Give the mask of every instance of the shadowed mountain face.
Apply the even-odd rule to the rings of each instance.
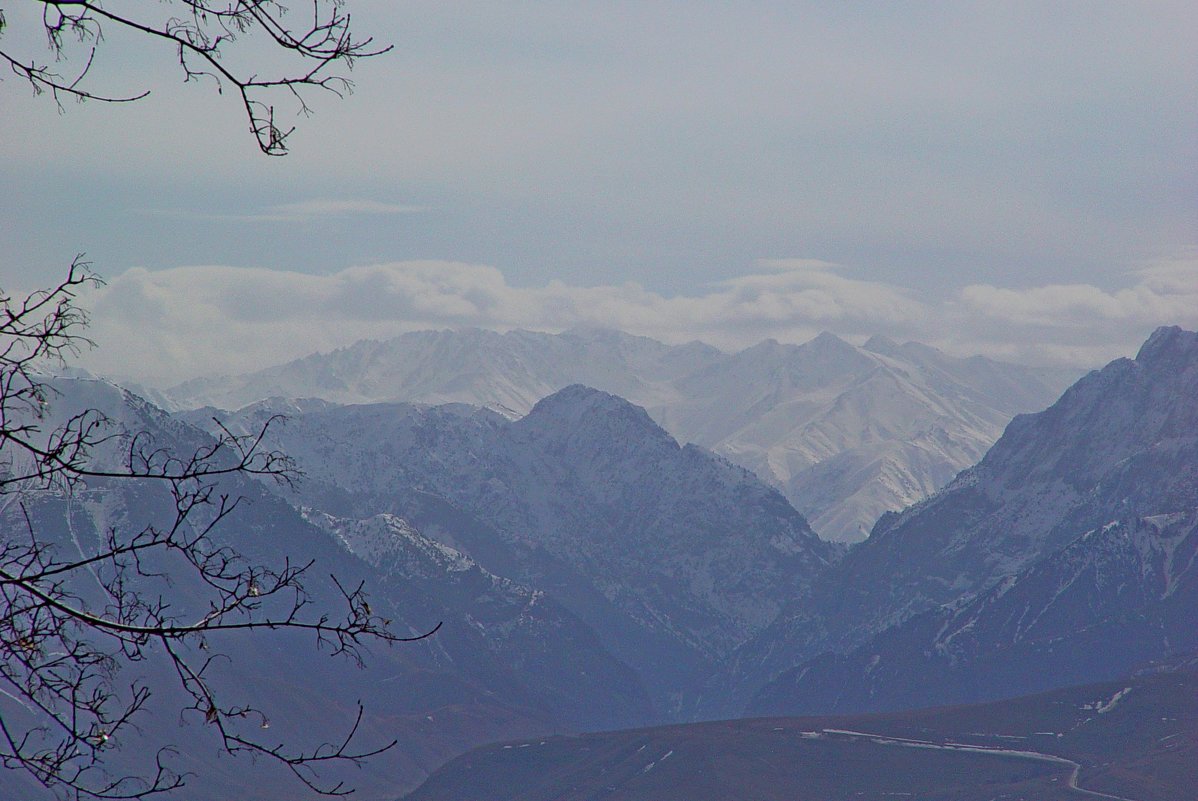
[[[657,703],[657,714],[671,714],[682,692],[717,661],[772,621],[786,600],[806,591],[815,575],[836,558],[835,548],[820,540],[782,496],[747,471],[695,446],[681,447],[639,408],[613,395],[573,385],[539,402],[526,417],[512,423],[493,413],[472,408],[389,405],[329,408],[295,416],[278,432],[278,444],[298,459],[329,499],[358,517],[386,513],[400,515],[494,570],[546,591],[597,631],[606,647],[636,670]],[[251,427],[270,407],[249,407],[230,423]]]
[[[826,650],[853,651],[848,657],[828,657],[785,674],[753,703],[756,710],[889,708],[932,700],[968,700],[1051,686],[1042,682],[1104,678],[1138,660],[1159,657],[1193,642],[1195,519],[1198,499],[1198,334],[1167,328],[1156,331],[1134,360],[1121,359],[1083,378],[1046,412],[1016,418],[984,459],[932,499],[879,521],[870,539],[819,580],[815,602],[789,611],[738,655],[742,675],[763,676]],[[1104,653],[1115,640],[1126,648],[1126,657]]]
[[[1065,801],[1083,797],[1125,798],[1140,801],[1175,801],[1198,781],[1198,671],[1183,664],[1163,671],[988,704],[859,717],[771,718],[696,724],[565,738],[534,738],[487,746],[454,759],[405,799],[411,801],[580,801],[584,799],[702,801],[750,798],[765,801],[880,801],[897,798],[943,801],[989,801],[999,798]]]
[[[981,358],[957,359],[916,343],[898,345],[878,336],[859,348],[827,333],[801,346],[768,341],[731,355],[697,342],[675,347],[613,331],[579,330],[557,335],[520,331],[504,333],[472,330],[410,333],[386,342],[366,342],[236,378],[196,380],[169,391],[180,408],[209,404],[233,410],[269,397],[297,398],[316,397],[339,403],[405,402],[470,404],[491,408],[512,419],[525,414],[543,397],[577,382],[614,393],[642,406],[675,438],[711,449],[776,485],[826,539],[861,540],[880,514],[921,500],[979,458],[1015,413],[1043,409],[1074,376],[1013,366]]]
[[[1115,522],[1086,533],[1062,549],[980,595],[923,614],[879,634],[845,656],[828,654],[784,673],[760,691],[748,707],[748,714],[794,714],[891,710],[1007,697],[1078,682],[1114,679],[1133,666],[1198,647],[1198,511]]]

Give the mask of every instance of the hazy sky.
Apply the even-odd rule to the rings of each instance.
[[[352,341],[418,327],[469,325],[555,329],[598,322],[674,341],[698,337],[729,348],[765,337],[800,341],[825,328],[850,338],[879,332],[967,352],[1091,365],[1129,351],[1158,324],[1198,325],[1198,4],[1187,2],[857,3],[560,2],[499,4],[349,0],[359,32],[395,46],[393,53],[357,64],[357,92],[345,101],[313,95],[316,117],[301,120],[286,159],[260,156],[234,100],[203,84],[183,84],[170,54],[110,35],[98,53],[92,88],[116,91],[151,88],[152,97],[133,106],[68,103],[65,114],[7,74],[0,86],[0,287],[12,291],[52,282],[76,252],[87,252],[111,286],[92,300],[100,349],[91,362],[105,370],[166,382],[203,372],[243,370]],[[20,4],[3,3],[10,25],[0,44],[45,59],[42,43]]]

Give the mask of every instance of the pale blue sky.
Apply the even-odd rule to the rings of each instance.
[[[69,104],[64,115],[13,76],[0,83],[0,286],[30,286],[52,280],[77,251],[86,251],[105,275],[140,280],[168,268],[190,268],[188,282],[217,281],[197,265],[258,268],[334,279],[346,269],[419,260],[447,260],[494,268],[511,292],[620,287],[631,282],[663,301],[719,295],[722,282],[771,273],[762,260],[820,260],[844,292],[891,291],[924,305],[905,322],[873,318],[876,329],[1016,357],[1049,345],[1060,359],[1097,359],[1127,346],[1158,323],[1198,324],[1185,310],[1198,293],[1198,48],[1198,7],[1191,2],[881,3],[462,3],[349,0],[360,30],[396,46],[393,54],[358,64],[357,93],[346,101],[314,96],[315,118],[300,121],[291,156],[274,160],[258,155],[235,103],[202,85],[183,85],[167,53],[145,54],[114,36],[101,51],[94,77],[98,88],[154,90],[136,108]],[[829,315],[814,314],[808,301],[744,322],[713,317],[711,339],[731,344],[760,335],[800,337],[822,328],[864,336],[872,317],[834,313],[849,307],[828,295]],[[553,325],[538,313],[417,317],[402,303],[379,332],[425,324]],[[947,327],[951,311],[986,301],[992,322],[962,334]],[[689,315],[673,329],[641,329],[666,338],[702,334],[707,321]],[[3,43],[22,46],[19,13],[6,9],[12,21]],[[214,307],[204,325],[219,325],[227,311]],[[285,335],[275,355],[288,358]],[[240,280],[226,270],[221,287]]]

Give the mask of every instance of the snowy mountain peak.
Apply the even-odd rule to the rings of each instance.
[[[899,351],[899,345],[893,340],[883,335],[877,334],[870,337],[862,347],[864,350],[883,355],[893,355]]]
[[[1192,400],[1198,396],[1198,335],[1175,328],[1158,330],[1144,346],[1137,360],[1120,359],[1082,378],[1047,411],[1016,417],[980,463],[930,500],[879,524],[869,542],[847,560],[864,574],[866,567],[919,588],[907,609],[887,608],[893,599],[864,601],[857,610],[867,617],[884,618],[887,611],[904,615],[950,598],[958,586],[986,586],[1060,548],[1086,530],[1129,515],[1150,515],[1195,507],[1193,466],[1198,447],[1198,412]]]
[[[829,332],[824,332],[802,345],[788,347],[789,360],[792,369],[813,370],[820,374],[827,370],[842,372],[864,369],[870,369],[877,364],[876,356],[852,344]]]
[[[618,420],[635,429],[658,432],[663,436],[668,436],[650,417],[644,409],[618,396],[580,384],[572,384],[544,398],[536,404],[523,421],[527,425],[535,424],[544,425],[550,421],[565,425],[574,430],[587,428],[602,417],[609,426],[613,420]]]
[[[834,352],[856,352],[856,348],[851,344],[831,332],[823,331],[814,338],[806,343],[803,347]]]
[[[742,664],[751,665],[750,680],[775,674],[788,657],[795,669],[784,692],[796,705],[825,703],[824,689],[839,699],[856,692],[859,708],[915,699],[914,686],[927,693],[918,703],[958,703],[982,683],[957,665],[984,665],[989,685],[1034,692],[1034,683],[1059,671],[1115,664],[1111,648],[1147,660],[1194,641],[1193,600],[1198,534],[1193,515],[1198,506],[1198,404],[1198,336],[1175,328],[1156,331],[1136,360],[1120,359],[1080,379],[1048,410],[1016,417],[982,460],[929,500],[879,520],[870,537],[820,578],[811,602],[792,605],[762,641],[742,650]],[[828,658],[803,681],[803,660],[829,650],[855,656]],[[1009,678],[997,679],[996,666]]]
[[[613,344],[643,343],[648,344],[661,345],[654,340],[629,334],[610,327],[595,325],[579,325],[566,330],[561,335],[586,342]]]

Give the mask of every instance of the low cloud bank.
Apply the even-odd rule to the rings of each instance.
[[[666,297],[634,283],[585,287],[554,281],[542,286],[512,287],[496,267],[434,260],[353,267],[327,275],[222,266],[195,266],[156,271],[133,268],[83,298],[94,317],[90,334],[100,347],[81,358],[81,365],[98,372],[164,386],[199,375],[240,373],[369,338],[382,339],[410,330],[469,326],[557,331],[580,325],[610,327],[671,342],[699,339],[732,350],[768,338],[801,343],[824,329],[857,341],[874,334],[926,342],[961,355],[979,353],[1022,362],[1090,367],[1132,352],[1153,328],[1166,323],[1198,328],[1198,259],[1181,259],[1150,265],[1128,274],[1128,286],[1111,291],[1087,284],[1053,285],[1016,289],[984,285],[965,286],[934,302],[907,288],[854,277],[851,270],[817,260],[763,260],[754,273],[699,287],[693,294]]]

